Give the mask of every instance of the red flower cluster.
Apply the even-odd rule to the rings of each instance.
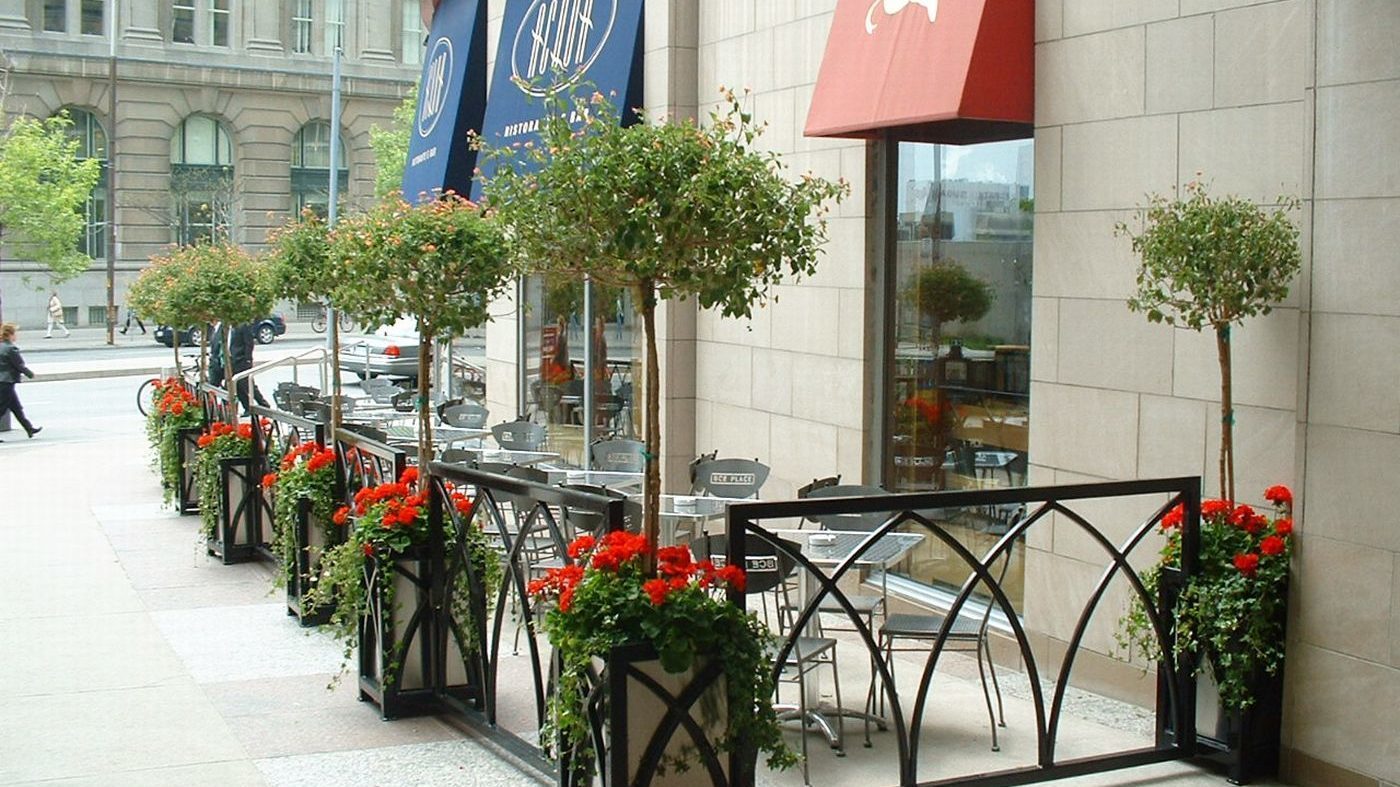
[[[532,596],[557,596],[559,611],[567,613],[572,608],[575,591],[587,575],[598,573],[619,576],[650,550],[643,535],[614,530],[598,540],[591,536],[581,536],[569,545],[567,554],[578,563],[550,570],[541,578],[530,583],[528,591]],[[687,547],[665,547],[657,551],[657,576],[642,581],[641,588],[653,606],[662,606],[678,592],[727,586],[742,592],[746,585],[746,577],[742,569],[735,566],[715,567],[710,560],[695,562]]]
[[[1276,506],[1276,517],[1272,522],[1268,516],[1256,512],[1251,506],[1220,499],[1204,500],[1201,505],[1203,546],[1216,542],[1227,545],[1226,555],[1233,555],[1230,562],[1239,573],[1252,578],[1257,574],[1264,559],[1283,557],[1286,561],[1294,523],[1291,517],[1292,493],[1287,486],[1275,485],[1266,490],[1264,497]],[[1184,505],[1178,504],[1163,516],[1159,526],[1172,535],[1163,553],[1174,559],[1179,553],[1178,536],[1185,514]]]
[[[241,424],[236,428],[229,424],[222,422],[213,422],[197,440],[198,448],[206,448],[219,438],[235,434],[239,440],[252,440],[252,424],[246,422]]]
[[[158,413],[180,416],[188,410],[193,411],[198,405],[196,397],[184,386],[179,377],[170,377],[155,383],[155,408]]]
[[[411,527],[422,522],[426,522],[428,493],[416,491],[417,468],[408,468],[402,473],[398,482],[381,484],[377,486],[361,488],[354,496],[354,514],[361,518],[371,513],[371,509],[377,509],[378,525],[386,530],[398,527]],[[345,525],[351,510],[343,505],[332,517],[336,525]]]
[[[284,455],[281,461],[281,469],[286,470],[292,467],[301,457],[308,457],[307,464],[308,471],[314,473],[324,468],[335,466],[336,456],[334,449],[327,448],[318,443],[308,442],[299,444]]]

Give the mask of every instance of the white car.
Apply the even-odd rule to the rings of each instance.
[[[418,374],[419,336],[416,319],[406,317],[389,326],[384,326],[367,335],[342,337],[339,353],[339,365],[341,369],[354,373],[362,379],[378,376],[416,379]]]

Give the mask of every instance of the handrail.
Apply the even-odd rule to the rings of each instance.
[[[327,348],[320,346],[313,346],[299,353],[263,363],[237,373],[232,377],[235,384],[258,373],[304,360],[308,356],[319,353],[321,357],[317,360],[321,363],[325,363],[329,355]]]

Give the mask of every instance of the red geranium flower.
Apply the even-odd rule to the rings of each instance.
[[[568,554],[570,558],[577,559],[582,555],[592,550],[595,545],[595,539],[589,535],[583,535],[575,539],[568,547]]]
[[[665,580],[658,578],[654,578],[644,583],[642,587],[643,591],[648,595],[653,606],[659,606],[663,604],[666,598],[669,589]]]
[[[1212,517],[1227,514],[1231,511],[1232,506],[1229,501],[1218,499],[1211,499],[1202,502],[1202,515],[1206,517]]]
[[[1293,531],[1293,520],[1290,518],[1280,518],[1275,524],[1275,533],[1280,536],[1289,536]]]
[[[405,485],[416,483],[419,478],[419,471],[417,467],[407,467],[400,476],[399,483]]]
[[[269,472],[262,477],[262,486],[265,488],[269,488],[275,485],[277,480],[277,473]]]
[[[375,551],[374,547],[371,543],[365,542],[367,543],[362,544],[362,551],[364,555],[368,557],[372,557]]]
[[[1277,505],[1284,506],[1291,506],[1293,499],[1291,490],[1286,485],[1275,485],[1268,488],[1263,495],[1265,499]]]
[[[1247,577],[1253,577],[1257,570],[1260,559],[1260,555],[1253,553],[1241,553],[1234,556],[1233,563],[1237,570]]]
[[[1282,537],[1275,535],[1270,535],[1262,539],[1259,546],[1260,552],[1265,555],[1274,556],[1282,554],[1286,548],[1286,543]]]
[[[1245,530],[1255,515],[1254,509],[1246,504],[1241,504],[1233,509],[1230,514],[1229,518],[1230,524]]]
[[[334,524],[341,526],[345,525],[348,519],[349,509],[347,506],[341,505],[336,511],[333,516],[333,520]]]
[[[1166,530],[1178,528],[1182,525],[1185,513],[1184,504],[1179,503],[1164,515],[1160,524],[1161,529]]]

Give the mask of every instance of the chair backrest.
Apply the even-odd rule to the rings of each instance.
[[[417,408],[417,400],[418,392],[415,390],[402,390],[392,396],[391,403],[395,411],[402,412],[414,412]]]
[[[780,552],[774,545],[752,534],[745,534],[745,551],[746,595],[771,591],[777,588],[794,572],[796,562],[792,555],[802,551],[799,543],[785,539],[778,539],[784,551]],[[727,565],[727,534],[707,535],[691,543],[696,560],[709,560],[716,566]]]
[[[545,441],[545,430],[542,425],[527,421],[511,421],[495,425],[490,429],[497,443],[501,448],[509,450],[534,451],[541,449]]]
[[[473,402],[463,402],[443,408],[440,413],[442,421],[449,426],[475,429],[484,428],[490,411],[483,405]]]
[[[622,492],[599,485],[582,483],[562,483],[560,488],[578,491],[604,497],[624,500],[623,519],[624,529],[633,532],[639,532],[643,524],[642,509],[640,501],[630,498]],[[600,513],[566,508],[565,517],[574,533],[585,532],[600,534],[604,526],[604,516]]]
[[[825,514],[806,517],[811,521],[818,523],[825,529],[836,531],[854,531],[867,532],[875,530],[892,516],[892,512],[872,512],[855,514]],[[806,498],[883,496],[891,493],[879,487],[859,484],[837,484],[819,488],[809,492]]]
[[[439,456],[439,461],[444,463],[461,464],[469,464],[474,457],[475,453],[464,449],[452,448],[447,448],[442,450]]]
[[[770,468],[754,459],[725,458],[701,462],[696,466],[693,493],[729,498],[741,499],[755,497],[768,478]]]
[[[369,425],[352,423],[343,423],[341,428],[361,435],[375,441],[383,443],[387,441],[387,432]]]
[[[596,442],[590,447],[593,469],[620,472],[643,472],[645,468],[645,445],[642,441],[625,439],[615,439]]]
[[[801,499],[807,497],[815,490],[840,484],[841,474],[836,475],[822,478],[813,479],[813,481],[799,488],[796,492],[797,499]]]
[[[696,484],[698,467],[704,463],[716,459],[717,455],[717,450],[706,453],[702,453],[692,460],[689,466],[689,479],[693,490]]]
[[[392,380],[386,377],[372,377],[364,379],[360,383],[361,388],[366,394],[370,394],[374,391],[389,387],[396,387]]]
[[[396,385],[379,386],[374,388],[368,392],[372,401],[378,404],[392,404],[395,396],[404,392],[404,389]]]

